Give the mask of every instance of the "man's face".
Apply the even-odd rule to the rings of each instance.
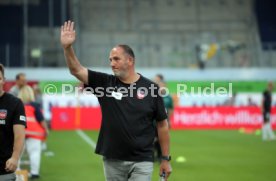
[[[161,83],[162,81],[159,76],[155,76],[153,80],[156,84],[157,83],[160,87],[159,83],[160,85],[160,81]]]
[[[4,77],[1,71],[0,74],[0,92],[4,91],[3,90],[3,88],[5,81]]]
[[[111,50],[109,58],[110,62],[110,65],[115,76],[119,77],[123,77],[127,76],[128,71],[130,66],[130,56],[127,55],[122,48],[118,47],[116,47]]]
[[[160,79],[160,83],[159,81],[158,85],[161,89],[162,87],[161,92],[162,94],[166,94],[166,90],[163,88],[166,88],[166,84],[162,81]]]
[[[18,80],[17,81],[17,85],[20,87],[22,87],[27,84],[26,77],[25,75],[20,75]]]

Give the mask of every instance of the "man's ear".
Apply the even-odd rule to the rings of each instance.
[[[129,55],[128,61],[129,59],[130,65],[134,65],[134,58],[130,56]]]

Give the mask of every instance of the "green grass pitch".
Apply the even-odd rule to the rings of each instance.
[[[171,162],[173,168],[173,172],[169,180],[176,181],[260,181],[264,180],[269,181],[276,181],[276,176],[275,172],[276,166],[276,141],[263,142],[260,135],[250,134],[242,134],[237,131],[200,131],[184,130],[182,131],[171,131],[171,154],[173,158]],[[54,156],[46,156],[47,151],[42,154],[41,175],[40,181],[70,181],[83,180],[104,181],[103,169],[101,157],[95,154],[91,146],[84,141],[75,131],[52,131],[48,140],[48,151],[54,152]],[[93,141],[97,141],[98,131],[84,131]],[[156,162],[152,180],[158,181],[158,165]],[[186,157],[186,161],[182,163],[176,162],[176,158],[180,156]]]

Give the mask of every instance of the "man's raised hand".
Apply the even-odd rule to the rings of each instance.
[[[73,22],[69,20],[70,21],[66,21],[62,27],[61,25],[61,34],[60,38],[61,44],[63,47],[63,48],[67,48],[71,46],[74,43],[76,35],[75,33],[74,26],[74,22]]]

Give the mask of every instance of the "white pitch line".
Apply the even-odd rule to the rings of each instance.
[[[87,143],[94,149],[96,148],[96,143],[88,136],[81,130],[76,130],[76,133]]]

